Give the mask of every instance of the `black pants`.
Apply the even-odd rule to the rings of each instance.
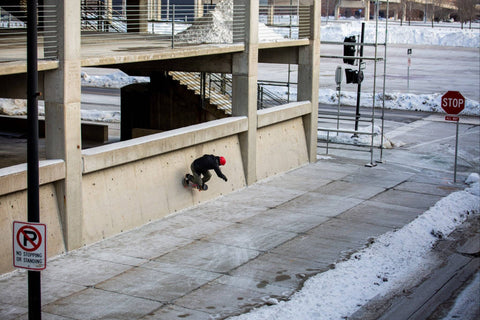
[[[197,172],[194,167],[193,163],[192,162],[191,169],[193,177],[193,183],[198,185],[201,186],[208,181],[209,181],[212,175],[211,174],[208,170],[202,173],[197,173]],[[203,178],[202,176],[203,174]]]

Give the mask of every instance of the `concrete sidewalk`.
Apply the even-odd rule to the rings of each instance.
[[[42,291],[43,319],[219,319],[245,312],[254,307],[269,303],[270,299],[284,300],[300,288],[308,277],[327,270],[334,264],[369,244],[372,239],[388,231],[404,226],[443,197],[459,188],[437,171],[419,170],[400,165],[386,163],[373,168],[364,167],[365,161],[335,157],[302,167],[168,217],[49,261],[46,270],[42,272]],[[19,271],[0,279],[0,319],[27,319],[27,272]],[[198,192],[187,188],[184,192]]]

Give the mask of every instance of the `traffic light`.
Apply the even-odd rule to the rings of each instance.
[[[355,46],[354,44],[350,45],[345,44],[344,47],[344,56],[355,56]],[[354,36],[348,36],[350,37],[345,37],[344,42],[349,42],[356,43],[356,37]],[[344,58],[343,61],[345,63],[349,64],[354,65],[355,61],[355,59]]]
[[[360,83],[363,81],[364,77],[363,71],[358,71],[350,69],[345,69],[346,79],[346,83]]]

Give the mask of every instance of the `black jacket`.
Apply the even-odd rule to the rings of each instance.
[[[212,155],[203,155],[203,156],[193,161],[193,167],[196,172],[200,174],[203,174],[209,170],[213,169],[219,178],[221,178],[225,180],[226,178],[219,168],[220,161],[220,157]]]

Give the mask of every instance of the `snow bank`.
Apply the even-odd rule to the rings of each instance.
[[[10,99],[0,98],[0,115],[10,115],[15,116],[26,115],[27,109],[27,100],[21,99]]]
[[[178,34],[176,40],[185,41],[188,43],[233,43],[233,0],[224,0],[217,4],[214,10],[210,11],[203,17],[197,20],[186,30]]]
[[[116,88],[120,88],[127,85],[135,83],[150,82],[150,77],[140,77],[130,76],[123,72],[119,71],[110,74],[99,76],[92,76],[83,71],[81,73],[81,80],[82,86],[91,87]]]
[[[400,288],[405,284],[406,280],[419,273],[431,263],[428,254],[435,242],[440,238],[448,236],[454,229],[466,220],[469,215],[480,213],[480,197],[471,192],[470,188],[463,191],[455,192],[442,199],[426,212],[400,230],[382,235],[369,247],[360,251],[349,260],[336,264],[335,268],[312,278],[307,281],[301,291],[293,295],[289,301],[279,303],[273,306],[267,306],[256,309],[251,312],[231,319],[240,320],[265,320],[270,319],[281,320],[300,319],[304,320],[325,319],[345,319],[374,297],[378,295],[385,295],[392,290]]]
[[[391,109],[417,111],[436,112],[445,113],[441,107],[441,98],[443,94],[438,93],[434,94],[414,94],[394,92],[394,93],[385,93],[385,109]],[[319,103],[326,104],[338,104],[338,94],[336,90],[328,89],[319,89]],[[480,106],[479,102],[466,98],[465,108],[461,113],[461,115],[472,115],[476,116],[480,115]],[[340,97],[342,105],[355,106],[357,97],[356,92],[350,92],[342,91]],[[365,107],[372,107],[373,104],[372,93],[365,92],[361,94],[360,106]],[[383,103],[383,93],[379,93],[375,95],[375,107],[382,107]]]
[[[440,26],[436,24],[434,28],[426,26],[409,26],[405,24],[401,26],[397,24],[389,24],[388,29],[388,44],[416,44],[436,46],[442,46],[465,47],[476,48],[480,47],[480,38],[478,29],[461,29],[457,27],[447,27],[444,23]],[[321,37],[322,41],[337,41],[351,35],[359,35],[361,28],[361,21],[343,21],[340,23],[331,23],[321,26]],[[365,24],[365,42],[370,43],[375,42],[375,34],[376,32],[375,23],[371,21]],[[379,24],[378,43],[385,43],[385,38],[384,23]]]

